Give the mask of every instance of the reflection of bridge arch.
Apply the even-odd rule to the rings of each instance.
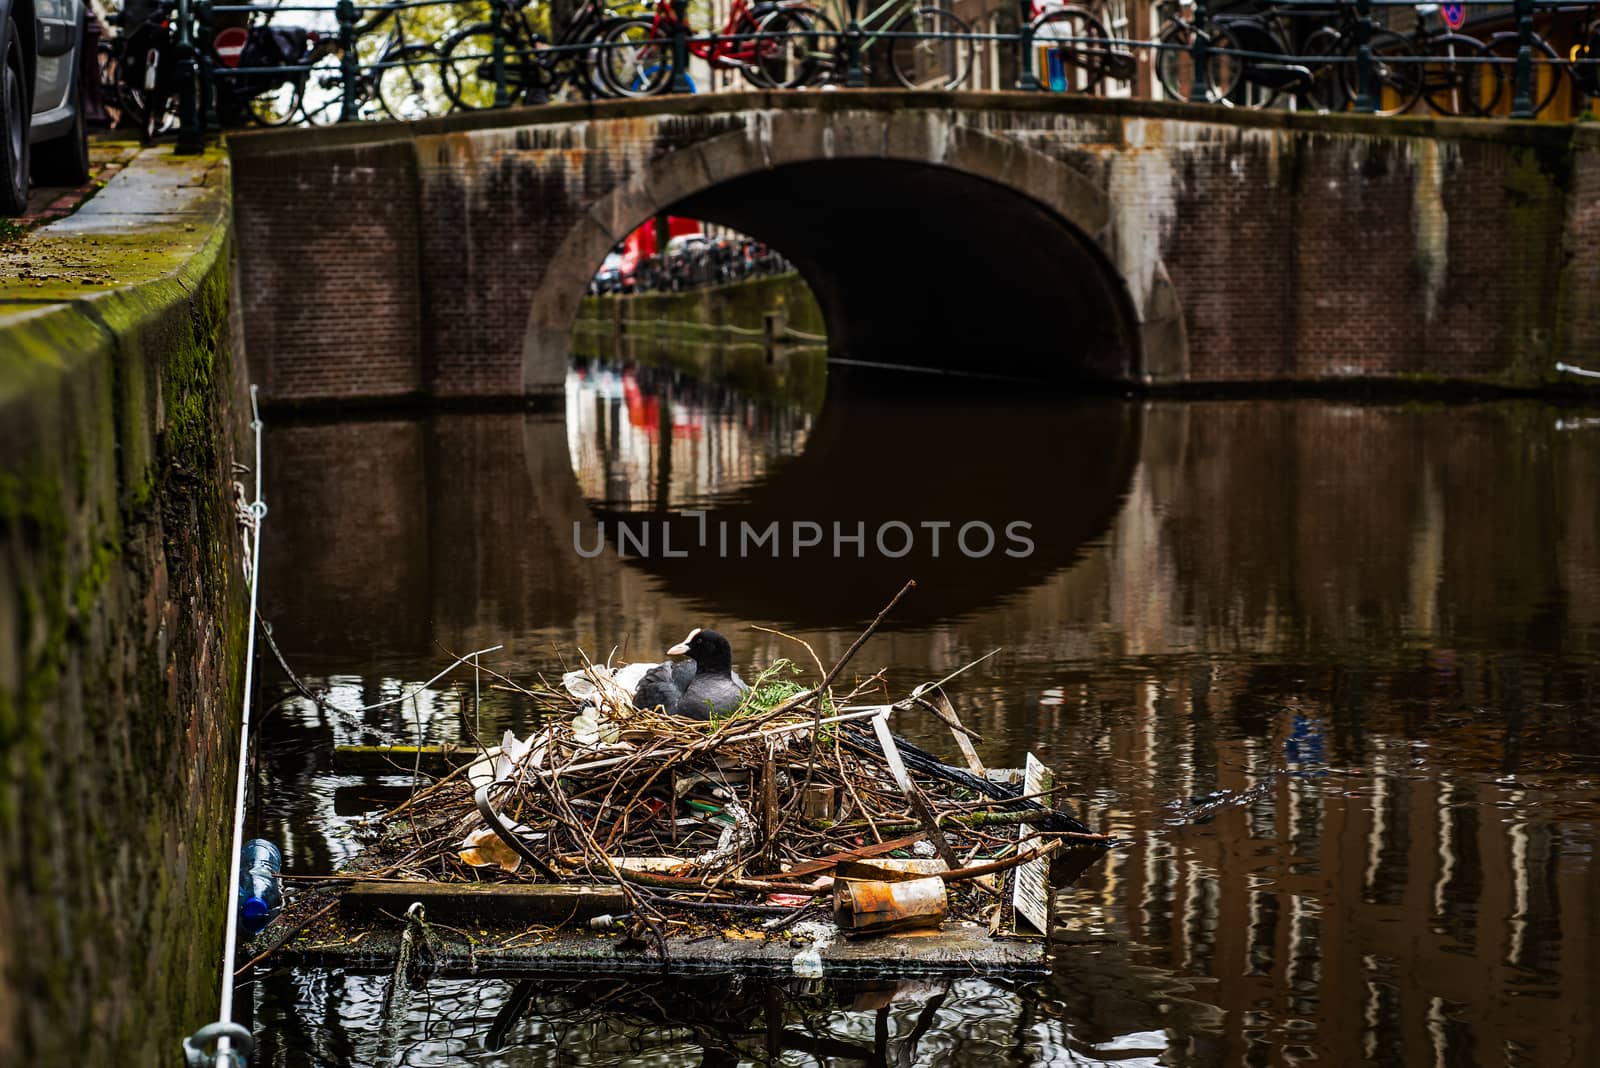
[[[602,196],[567,230],[533,294],[524,345],[525,381],[535,393],[564,374],[578,303],[597,265],[616,240],[659,212],[699,217],[751,234],[782,250],[806,278],[824,311],[833,354],[937,369],[1045,381],[1092,378],[1126,381],[1140,373],[1144,343],[1128,289],[1096,240],[1108,227],[1111,211],[1108,194],[1076,170],[1012,141],[924,113],[885,113],[869,132],[829,111],[764,112],[753,130],[747,118],[723,133],[653,156]]]
[[[617,560],[617,523],[650,530],[650,556],[631,550],[625,566],[656,577],[664,592],[715,618],[772,619],[803,627],[842,626],[841,604],[868,618],[905,578],[916,578],[921,588],[895,611],[897,625],[921,625],[974,613],[1069,566],[1110,525],[1129,487],[1139,450],[1141,418],[1137,407],[1053,401],[1031,405],[1014,397],[993,405],[969,399],[929,398],[914,403],[843,395],[832,397],[818,419],[803,453],[777,466],[748,490],[705,512],[706,546],[698,545],[703,521],[690,516],[609,511],[584,505],[558,509],[562,522],[589,513],[582,540],[592,547],[601,521],[607,523],[607,546],[600,560]],[[886,557],[874,544],[876,530],[893,521],[912,527],[912,551],[901,558]],[[985,523],[995,534],[995,547],[980,558],[969,558],[956,545],[958,527],[968,523]],[[775,522],[780,545],[775,556],[769,543],[740,555],[741,533],[747,526],[758,538]],[[823,527],[823,545],[794,552],[794,525],[811,522]],[[1023,556],[1007,556],[1006,526],[1023,521],[1033,550]],[[860,555],[849,541],[833,556],[833,523],[847,536],[860,527],[866,535]],[[928,522],[948,522],[935,556]],[[897,553],[906,535],[897,528],[885,536],[889,550]],[[670,526],[670,546],[683,557],[662,554],[661,524]],[[984,535],[975,527],[968,548],[978,552]],[[721,530],[729,532],[726,556],[721,547]]]

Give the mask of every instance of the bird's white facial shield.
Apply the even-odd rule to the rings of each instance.
[[[700,628],[695,628],[686,637],[682,642],[670,648],[666,651],[668,655],[687,655],[689,651],[689,645],[700,632]]]

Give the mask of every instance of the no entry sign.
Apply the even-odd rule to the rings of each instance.
[[[240,58],[248,40],[248,31],[241,27],[229,27],[218,32],[214,40],[213,49],[218,59],[227,67],[234,68],[239,65]]]
[[[1443,20],[1450,29],[1457,30],[1463,25],[1466,16],[1465,3],[1443,3],[1440,9]]]

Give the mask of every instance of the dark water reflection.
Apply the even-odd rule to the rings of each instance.
[[[654,655],[692,626],[715,621],[733,635],[741,669],[795,650],[747,624],[799,627],[828,660],[908,574],[923,581],[895,626],[873,640],[858,663],[905,688],[1003,646],[963,682],[957,702],[997,763],[1033,750],[1054,765],[1091,822],[1130,841],[1060,898],[1056,974],[1036,987],[987,982],[861,986],[700,979],[662,986],[446,981],[385,1016],[383,977],[283,970],[257,984],[265,1063],[885,1063],[1590,1065],[1600,1061],[1590,1001],[1600,969],[1600,897],[1594,853],[1600,794],[1600,419],[1533,403],[1403,406],[1310,402],[830,402],[820,411],[750,402],[723,392],[643,374],[614,398],[574,382],[573,418],[465,413],[270,428],[266,611],[289,658],[354,709],[432,675],[452,651],[505,643],[497,665],[515,674],[553,669],[572,646]],[[1039,553],[1022,564],[909,557],[829,578],[830,567],[801,560],[786,584],[781,569],[577,556],[570,526],[666,506],[740,517],[881,519],[871,487],[899,508],[936,502],[942,518],[1012,517],[1036,524]],[[524,722],[518,704],[460,674],[405,711],[322,718],[291,701],[267,719],[267,821],[300,871],[336,865],[346,848],[334,828],[384,783],[331,775],[324,754],[333,741],[414,736],[414,714],[432,740]],[[899,728],[942,749],[945,740],[913,719]]]

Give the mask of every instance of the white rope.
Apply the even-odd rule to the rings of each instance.
[[[250,395],[255,461],[254,501],[249,505],[249,512],[255,520],[251,542],[249,570],[250,599],[241,720],[230,875],[225,894],[227,912],[219,1016],[219,1022],[226,1023],[232,1020],[232,1012],[238,919],[237,892],[240,877],[242,842],[244,828],[251,722],[251,701],[255,655],[257,600],[258,596],[261,525],[268,511],[262,493],[262,424],[258,406],[258,386],[251,384]],[[223,1035],[217,1039],[215,1068],[232,1068],[231,1040]]]
[[[1600,378],[1600,371],[1589,370],[1561,362],[1556,362],[1555,369],[1559,372],[1566,372],[1584,377],[1595,378]]]

